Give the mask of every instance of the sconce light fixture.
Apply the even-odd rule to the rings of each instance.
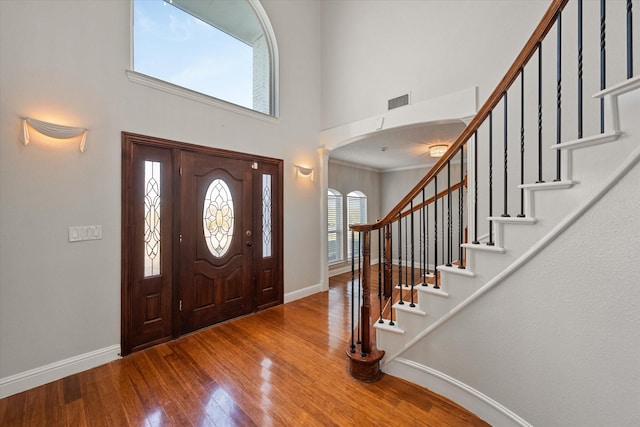
[[[82,138],[80,142],[80,151],[85,152],[87,128],[65,126],[46,122],[27,117],[23,118],[23,140],[25,145],[28,145],[30,141],[29,128],[30,127],[34,129],[38,132],[49,137],[59,139],[68,139],[82,135]]]
[[[304,177],[309,177],[312,179],[313,170],[312,168],[304,167],[299,165],[295,165],[296,171],[296,175],[301,175]]]
[[[442,157],[446,152],[448,150],[449,146],[444,144],[437,144],[429,147],[429,154],[431,157],[438,158]]]

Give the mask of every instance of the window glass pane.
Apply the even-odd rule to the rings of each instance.
[[[355,224],[363,224],[367,222],[367,198],[365,194],[359,191],[355,191],[347,194],[347,216],[348,226]],[[356,257],[359,257],[360,251],[360,244],[359,233],[354,233],[354,246],[353,250],[355,251]],[[350,230],[348,233],[347,240],[349,259],[352,259],[352,238]]]
[[[226,182],[221,179],[215,179],[209,186],[205,195],[203,215],[203,223],[204,237],[208,248],[214,257],[221,258],[226,254],[230,247],[232,241],[234,229],[234,207],[231,192]]]
[[[230,1],[156,0],[134,0],[134,36],[133,67],[135,71],[211,96],[254,110],[270,114],[270,60],[268,47],[259,21],[249,3],[242,0]]]
[[[267,174],[262,174],[262,233],[263,255],[264,258],[272,256],[272,202],[271,175]]]
[[[343,231],[342,229],[343,225],[342,216],[343,214],[342,195],[334,190],[329,190],[328,195],[328,262],[337,262],[343,260]]]
[[[160,235],[161,206],[160,189],[161,182],[160,175],[160,162],[145,161],[144,186],[144,277],[148,277],[160,274],[160,252],[161,248]]]

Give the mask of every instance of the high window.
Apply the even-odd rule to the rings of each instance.
[[[343,195],[337,191],[332,189],[328,189],[328,262],[333,263],[338,262],[343,260]]]
[[[138,73],[215,98],[269,115],[277,115],[275,95],[277,91],[277,50],[271,27],[258,0],[133,0],[133,70]]]
[[[354,191],[347,194],[347,216],[348,226],[355,224],[362,224],[367,223],[367,198],[365,194],[360,191]],[[354,239],[353,243],[351,233],[349,230],[347,238],[347,244],[349,256],[349,260],[353,257],[352,248],[355,253],[356,258],[358,258],[360,253],[360,244],[359,233],[354,233]]]

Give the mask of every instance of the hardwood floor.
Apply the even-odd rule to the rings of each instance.
[[[0,426],[356,426],[483,426],[487,424],[457,405],[420,387],[388,375],[371,384],[359,383],[348,376],[345,352],[349,337],[349,274],[331,278],[331,290],[200,331],[171,342],[138,352],[119,360],[4,399],[0,400]]]

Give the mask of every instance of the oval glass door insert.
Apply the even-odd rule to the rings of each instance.
[[[232,241],[234,228],[234,218],[235,214],[232,197],[230,189],[225,181],[221,179],[215,179],[210,184],[205,195],[204,203],[203,220],[204,237],[209,250],[214,257],[221,258],[228,252]]]

